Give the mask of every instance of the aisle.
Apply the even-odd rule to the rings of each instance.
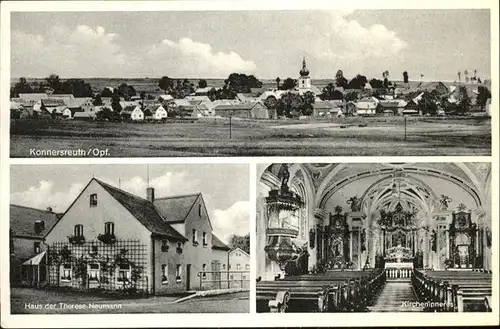
[[[423,312],[422,307],[410,304],[413,302],[417,302],[417,300],[410,282],[406,282],[387,282],[378,295],[374,298],[374,302],[372,306],[368,306],[368,310],[371,312]]]

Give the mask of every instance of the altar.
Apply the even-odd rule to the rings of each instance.
[[[399,245],[398,246],[387,249],[386,253],[385,262],[385,267],[387,279],[396,279],[401,280],[410,279],[413,268],[413,264],[412,249]]]

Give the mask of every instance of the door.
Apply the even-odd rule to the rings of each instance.
[[[190,289],[191,270],[191,264],[187,264],[186,269],[186,290],[189,291]]]

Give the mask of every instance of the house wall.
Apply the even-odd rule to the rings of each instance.
[[[114,223],[114,232],[117,240],[139,240],[142,244],[146,246],[146,258],[144,261],[146,265],[143,271],[143,276],[147,278],[148,283],[152,283],[151,269],[150,265],[151,261],[151,233],[100,185],[94,179],[86,188],[67,211],[46,237],[46,243],[50,246],[56,242],[68,243],[68,236],[74,235],[74,226],[77,224],[83,224],[83,234],[86,241],[96,240],[98,235],[104,233],[104,223],[109,221]],[[97,194],[98,204],[94,207],[90,207],[90,195],[95,193]]]
[[[178,242],[174,241],[168,241],[167,243],[169,247],[167,251],[162,251],[162,239],[154,239],[154,260],[153,264],[154,268],[153,272],[154,274],[155,294],[165,294],[186,291],[186,269],[184,257],[185,255],[185,244],[182,243],[182,253],[177,253],[177,246]],[[176,267],[179,263],[182,266],[180,283],[176,281]],[[162,265],[167,265],[167,271],[168,273],[167,277],[168,281],[164,282],[162,279],[163,274],[162,269]]]
[[[135,108],[137,109],[134,109],[131,115],[131,119],[134,120],[143,120],[144,118],[144,114],[141,109]]]
[[[252,109],[251,112],[251,116],[252,118],[263,119],[268,119],[270,118],[269,111],[265,106],[259,103],[256,103]]]
[[[211,271],[211,266],[214,255],[212,251],[212,229],[206,209],[202,198],[198,197],[186,218],[185,223],[185,236],[188,240],[185,244],[186,248],[185,261],[186,264],[191,264],[190,283],[191,285],[190,290],[199,289],[200,281],[199,272],[202,272],[202,265],[206,263],[206,271]],[[197,230],[198,238],[198,245],[194,245],[192,241],[193,240],[192,233],[193,228]],[[203,231],[207,233],[207,245],[203,246],[202,235]],[[201,205],[201,217],[199,212]]]
[[[34,250],[34,242],[40,242],[40,252],[46,249],[41,239],[29,238],[16,237],[12,237],[12,250],[9,252],[14,256],[10,258],[15,262],[10,264],[13,266],[19,265],[23,262],[29,259],[37,254]]]
[[[229,262],[231,269],[229,270],[234,271],[248,271],[250,270],[249,265],[249,260],[250,262],[249,256],[244,253],[240,250],[237,249],[232,251],[229,255]],[[240,264],[240,268],[238,270],[237,264]],[[248,269],[247,267],[248,264]]]
[[[214,289],[223,289],[228,288],[228,280],[229,276],[227,272],[228,270],[228,256],[229,258],[228,250],[212,249],[212,256],[211,263],[207,264],[207,268],[211,271],[221,271],[221,274],[212,274],[211,276],[207,276],[210,280],[215,281],[210,284],[206,284],[205,287],[209,288],[210,287]]]
[[[250,118],[251,116],[251,110],[244,110],[240,109],[230,110],[215,110],[217,116],[218,115],[222,117],[228,117],[232,116],[233,117],[246,118]]]

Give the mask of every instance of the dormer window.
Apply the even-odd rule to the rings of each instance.
[[[74,229],[74,233],[75,237],[79,237],[83,236],[83,225],[79,224],[78,224],[76,225],[75,225]]]
[[[34,224],[35,235],[36,234],[40,234],[44,229],[44,221],[40,220],[36,220]]]
[[[105,225],[105,229],[104,231],[106,235],[114,235],[114,223],[112,222],[106,222]]]
[[[91,194],[90,197],[90,207],[97,207],[98,203],[97,194]]]

